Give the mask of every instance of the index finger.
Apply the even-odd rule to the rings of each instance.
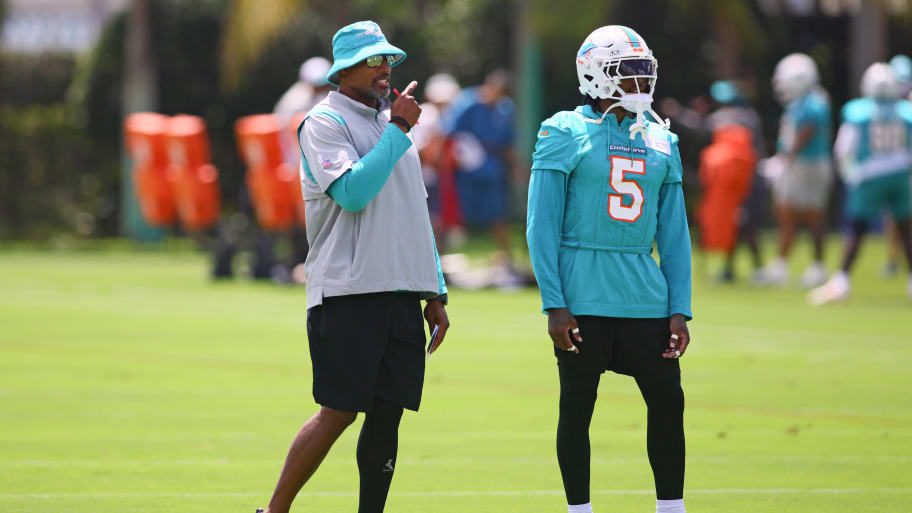
[[[411,94],[416,88],[419,82],[415,81],[411,81],[402,92],[402,96],[407,96]]]

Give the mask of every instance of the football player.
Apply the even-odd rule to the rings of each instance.
[[[912,103],[900,98],[900,85],[891,66],[885,63],[874,63],[866,70],[861,81],[862,98],[850,101],[842,109],[842,124],[839,129],[834,151],[841,176],[850,188],[847,205],[847,213],[851,223],[842,266],[824,285],[812,291],[808,297],[810,303],[816,305],[847,299],[851,289],[849,275],[861,243],[871,221],[880,216],[883,210],[888,210],[894,219],[901,244],[912,269],[912,193],[910,189],[909,172],[912,165]],[[912,277],[907,292],[912,299]]]
[[[833,180],[831,161],[831,117],[829,100],[825,92],[820,88],[817,67],[813,60],[805,54],[795,53],[785,57],[776,66],[772,80],[775,95],[784,106],[777,145],[777,155],[767,167],[767,174],[772,180],[773,195],[779,229],[778,256],[765,267],[763,281],[775,284],[785,284],[789,278],[787,259],[794,242],[798,221],[805,223],[813,234],[814,262],[803,274],[802,281],[805,287],[814,287],[826,280],[826,271],[823,265],[825,230],[825,209]]]
[[[885,233],[888,240],[888,259],[883,268],[883,273],[885,277],[890,277],[898,273],[899,267],[898,263],[901,259],[902,245],[895,223],[892,218],[888,216],[885,220]],[[909,99],[912,102],[912,59],[903,54],[899,54],[890,59],[889,63],[895,74],[896,78],[900,85],[900,97]]]
[[[598,28],[585,39],[575,58],[583,104],[573,110],[559,112],[542,123],[534,153],[528,205],[527,239],[559,370],[560,396],[556,446],[569,512],[591,512],[589,428],[601,373],[608,370],[634,377],[648,408],[647,449],[657,494],[656,512],[682,513],[685,458],[683,418],[684,396],[680,379],[679,358],[685,353],[690,340],[686,321],[691,318],[691,248],[681,183],[682,171],[677,138],[651,108],[657,76],[657,62],[643,38],[630,28],[615,25]],[[658,265],[651,255],[655,241],[661,261]]]

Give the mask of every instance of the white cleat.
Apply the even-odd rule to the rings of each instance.
[[[812,306],[819,306],[830,303],[842,302],[848,299],[851,289],[850,282],[847,276],[844,272],[837,272],[823,285],[812,290],[808,294],[807,301]]]
[[[763,269],[755,273],[754,278],[754,282],[761,285],[783,285],[787,283],[789,279],[789,271],[787,263],[784,259],[778,258],[768,263]]]
[[[819,263],[815,263],[808,267],[803,274],[801,280],[804,287],[809,289],[822,285],[827,279],[827,274],[823,265]]]

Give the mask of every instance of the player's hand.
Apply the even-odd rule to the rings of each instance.
[[[399,116],[405,119],[409,123],[409,127],[401,127],[404,128],[414,127],[417,123],[421,112],[421,109],[416,99],[411,94],[418,85],[418,81],[411,81],[408,85],[396,99],[392,104],[390,114],[392,116]]]
[[[554,308],[548,310],[548,331],[555,347],[561,349],[579,353],[579,351],[571,339],[571,333],[577,342],[582,342],[582,338],[580,334],[577,322],[575,318],[567,308]]]
[[[689,332],[684,315],[680,314],[674,314],[670,319],[670,330],[672,335],[669,340],[669,346],[662,354],[662,358],[678,358],[684,355],[690,341],[690,337]]]
[[[432,354],[441,344],[450,325],[445,307],[441,301],[436,301],[432,300],[427,302],[424,311],[424,316],[428,324],[429,333],[433,333],[434,325],[439,326],[437,337],[433,347],[428,351]]]

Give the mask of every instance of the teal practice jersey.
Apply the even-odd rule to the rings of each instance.
[[[534,155],[529,195],[527,234],[533,266],[541,290],[544,308],[567,307],[576,315],[646,318],[667,317],[677,312],[691,318],[690,300],[691,286],[690,241],[681,187],[682,169],[676,136],[656,123],[648,123],[646,133],[631,140],[629,134],[633,118],[624,118],[619,127],[614,114],[608,114],[600,124],[601,115],[588,106],[580,106],[576,110],[559,112],[541,125]],[[661,265],[651,256],[654,241],[658,249]]]
[[[807,162],[814,162],[830,158],[832,147],[832,128],[830,103],[825,93],[819,90],[814,90],[786,105],[780,121],[780,128],[777,146],[777,150],[781,153],[787,153],[791,151],[801,130],[805,127],[810,126],[814,128],[814,134],[796,155],[798,159]]]
[[[848,102],[842,109],[843,124],[840,128],[840,142],[846,146],[842,150],[844,158],[852,161],[855,167],[856,180],[863,181],[891,174],[908,172],[912,153],[912,104],[904,100],[879,101],[872,98],[860,98]]]

